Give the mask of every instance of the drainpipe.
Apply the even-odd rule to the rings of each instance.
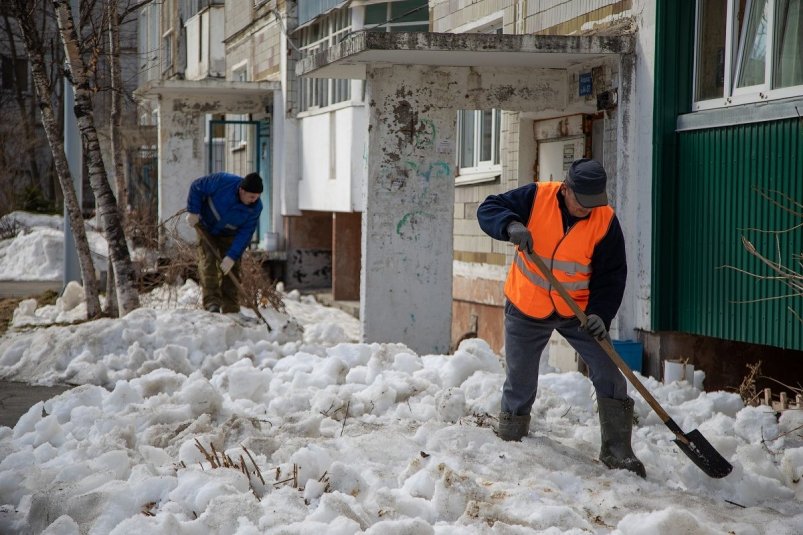
[[[82,207],[82,201],[83,170],[81,138],[74,112],[74,89],[68,77],[64,77],[64,148],[77,197],[79,208]],[[64,236],[63,288],[71,281],[82,281],[76,246],[65,202],[63,227]],[[71,0],[71,8],[74,15],[78,12],[78,6],[79,0]]]

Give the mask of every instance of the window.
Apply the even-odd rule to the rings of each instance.
[[[458,139],[457,156],[459,172],[456,180],[457,184],[467,184],[493,180],[501,174],[500,159],[500,141],[501,111],[497,109],[490,110],[458,110],[457,127]],[[481,33],[502,34],[501,21],[497,20],[491,24],[471,29],[471,33]]]
[[[803,0],[698,0],[694,84],[695,110],[781,98],[803,94]]]
[[[300,30],[300,38],[302,57],[306,57],[314,54],[321,50],[339,42],[351,30],[350,12],[347,7],[325,16]],[[300,111],[315,109],[350,100],[351,96],[350,86],[350,80],[345,79],[300,78]]]
[[[139,76],[139,82],[144,83],[151,80],[159,79],[161,72],[160,68],[161,62],[160,49],[162,32],[160,32],[160,9],[158,5],[154,4],[147,4],[140,11],[138,38]]]
[[[20,58],[15,59],[7,56],[2,56],[2,90],[16,90],[17,87],[24,93],[28,92],[29,85],[28,66],[28,59]]]
[[[773,51],[773,86],[783,88],[803,85],[803,39],[803,1],[793,1],[788,0],[778,2],[775,15],[775,47]]]
[[[501,113],[498,109],[491,110],[462,110],[458,112],[457,130],[458,134],[458,167],[460,168],[458,182],[466,183],[495,178],[500,173],[500,135]]]
[[[247,124],[234,124],[230,125],[229,136],[228,136],[232,150],[237,150],[247,145]],[[232,71],[232,80],[238,82],[244,82],[248,81],[247,63],[243,63],[234,67]],[[229,114],[226,120],[235,121],[250,121],[250,114]]]
[[[181,0],[178,7],[179,9],[179,18],[184,21],[186,21],[208,7],[216,5],[224,5],[225,1],[223,0]],[[171,3],[165,2],[165,4],[173,5]]]
[[[173,65],[172,42],[172,38],[173,30],[171,29],[163,36],[162,41],[162,55],[163,53],[162,70],[163,72],[167,72]]]
[[[365,6],[365,14],[364,27],[370,31],[393,32],[405,31],[410,32],[421,31],[425,32],[429,30],[428,0],[403,0],[394,2],[385,2]]]

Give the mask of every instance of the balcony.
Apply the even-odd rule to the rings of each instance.
[[[225,22],[224,9],[223,5],[216,5],[200,11],[185,22],[187,64],[185,72],[185,80],[200,80],[208,78],[225,78],[226,73],[225,48],[223,43]]]

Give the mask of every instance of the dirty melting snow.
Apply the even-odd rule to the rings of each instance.
[[[634,431],[634,450],[647,467],[648,479],[604,468],[597,460],[599,431],[590,381],[579,373],[547,373],[542,376],[530,435],[519,444],[499,441],[489,427],[498,409],[503,373],[499,358],[482,339],[465,340],[454,355],[418,355],[401,344],[357,344],[358,323],[353,318],[293,292],[286,297],[288,315],[264,310],[275,330],[269,335],[263,324],[197,310],[198,288],[190,282],[180,288],[161,289],[143,299],[145,306],[121,319],[105,319],[69,326],[48,325],[77,318],[83,305],[74,288],[49,308],[23,302],[14,317],[14,328],[0,340],[0,378],[44,384],[67,383],[82,385],[29,409],[14,428],[0,429],[0,533],[295,534],[465,534],[498,533],[741,534],[798,534],[803,532],[803,438],[803,414],[787,410],[779,420],[765,407],[744,407],[737,394],[701,391],[685,382],[664,385],[645,377],[645,384],[684,430],[698,429],[735,466],[732,474],[721,480],[708,479],[671,441],[673,436],[635,391],[638,423]],[[221,464],[245,465],[247,469],[213,468],[198,446],[211,455],[213,445]]]

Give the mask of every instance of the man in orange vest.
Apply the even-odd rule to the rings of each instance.
[[[505,284],[505,331],[506,377],[503,389],[497,434],[502,440],[519,441],[529,433],[530,413],[536,397],[541,354],[554,330],[558,331],[578,353],[588,367],[590,379],[596,391],[601,431],[600,460],[610,468],[625,468],[645,478],[645,468],[632,451],[631,442],[634,401],[628,397],[625,378],[594,338],[608,338],[608,329],[622,301],[627,273],[624,239],[619,222],[608,202],[606,191],[607,175],[601,164],[594,160],[584,158],[572,162],[564,182],[531,183],[499,195],[490,195],[480,206],[477,213],[480,226],[490,237],[514,243],[518,248]],[[584,330],[571,309],[533,263],[528,260],[524,251],[540,257],[589,317]]]

